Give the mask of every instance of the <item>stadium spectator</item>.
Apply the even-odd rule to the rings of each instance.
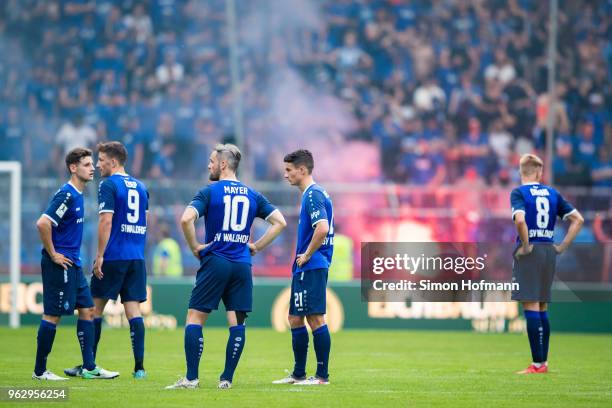
[[[280,152],[293,142],[319,134],[372,143],[381,152],[380,169],[385,180],[398,180],[403,143],[416,125],[434,114],[440,129],[452,127],[458,136],[468,134],[469,117],[479,119],[494,162],[504,166],[510,156],[545,147],[544,136],[549,108],[546,59],[548,8],[547,2],[519,1],[442,2],[327,0],[320,2],[296,2],[296,7],[258,7],[254,2],[237,3],[237,37],[245,131],[248,145],[269,144],[268,140],[284,140],[268,148]],[[74,0],[43,2],[27,0],[4,2],[0,6],[0,51],[5,58],[0,62],[0,123],[6,127],[9,108],[17,109],[19,118],[36,117],[47,122],[39,130],[49,133],[58,117],[63,122],[80,112],[97,136],[95,142],[106,139],[124,139],[125,116],[138,116],[138,145],[142,146],[142,175],[149,175],[152,167],[171,169],[167,176],[195,176],[201,165],[191,158],[171,164],[176,156],[203,146],[195,123],[203,117],[215,138],[234,131],[233,109],[225,3],[188,0],[110,1]],[[556,134],[574,135],[571,155],[566,164],[586,169],[576,182],[596,183],[587,169],[592,164],[593,147],[611,146],[604,139],[610,125],[610,50],[608,5],[579,0],[559,9],[559,63],[554,111]],[[441,143],[431,145],[449,167],[456,163],[458,142],[444,132]],[[173,142],[166,140],[155,130],[163,112],[174,116]],[[266,155],[255,156],[257,177],[272,179],[277,171],[267,171]],[[487,166],[482,175],[488,183],[498,179],[497,166]],[[463,171],[449,168],[443,183],[453,184]],[[592,124],[592,135],[583,133]]]
[[[55,137],[56,153],[56,157],[64,157],[68,152],[77,147],[87,147],[89,148],[94,147],[98,139],[95,129],[88,125],[84,122],[82,114],[79,113],[74,115],[71,119],[65,122],[59,129]],[[64,174],[65,170],[63,160],[54,160],[54,163],[58,164],[60,173],[58,174]]]
[[[595,186],[600,187],[612,187],[612,159],[609,146],[600,146],[598,153],[598,158],[593,165],[591,172],[593,181]]]
[[[176,61],[176,55],[172,52],[167,52],[164,57],[164,62],[156,70],[156,76],[159,84],[164,86],[171,82],[179,82],[183,79],[184,73],[184,68],[181,63]]]
[[[469,118],[468,133],[464,137],[461,143],[461,152],[463,159],[463,164],[465,168],[472,168],[477,172],[480,177],[485,178],[488,174],[490,151],[488,143],[488,135],[482,131],[480,121],[476,118]]]

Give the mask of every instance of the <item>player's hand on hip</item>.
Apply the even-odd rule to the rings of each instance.
[[[93,274],[94,272],[95,277],[101,280],[104,276],[101,269],[103,264],[103,257],[99,256],[100,257],[97,257],[94,263]]]
[[[553,246],[555,250],[555,251],[558,255],[562,254],[565,250],[566,248],[562,245],[558,245],[554,244]]]
[[[248,243],[247,245],[249,249],[250,253],[251,256],[255,256],[259,251],[255,245],[254,243]]]
[[[51,258],[54,263],[60,266],[66,271],[69,267],[73,266],[73,262],[62,254],[56,252]]]
[[[516,252],[515,255],[517,258],[521,256],[525,256],[530,254],[533,250],[533,244],[530,244],[526,246],[520,246]]]
[[[298,254],[296,261],[298,267],[302,267],[303,265],[309,261],[310,258],[311,257],[305,254]]]
[[[209,245],[210,244],[198,244],[192,251],[193,254],[199,261],[200,257],[199,253]]]

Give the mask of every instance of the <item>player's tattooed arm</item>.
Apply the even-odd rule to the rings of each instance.
[[[199,253],[208,245],[199,243],[196,236],[195,223],[196,219],[198,218],[198,214],[194,208],[189,206],[185,210],[181,218],[181,226],[185,240],[194,256],[199,260]]]

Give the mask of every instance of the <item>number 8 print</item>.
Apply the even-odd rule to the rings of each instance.
[[[536,221],[538,228],[543,229],[547,228],[549,221],[549,211],[550,207],[548,198],[544,197],[537,197],[536,200],[537,216]]]

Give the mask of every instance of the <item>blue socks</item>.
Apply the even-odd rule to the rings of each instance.
[[[527,332],[531,349],[532,359],[533,363],[542,363],[544,361],[544,330],[542,326],[542,322],[539,311],[535,311],[525,310],[524,312],[527,324]]]
[[[93,322],[94,326],[94,335],[93,350],[93,354],[94,362],[96,357],[98,344],[101,336],[102,322],[103,319],[100,317],[98,318],[94,318]]]
[[[187,368],[186,378],[191,381],[198,378],[199,374],[198,372],[200,359],[203,349],[203,342],[202,325],[190,324],[185,327],[184,347],[185,349]]]
[[[546,362],[548,358],[549,343],[550,333],[550,326],[547,311],[541,311],[540,314],[541,323],[543,331],[543,355],[542,357],[544,362]]]
[[[56,325],[50,322],[41,319],[37,337],[37,348],[35,368],[34,371],[36,375],[42,375],[46,370],[47,357],[51,351],[56,332]]]
[[[94,337],[94,322],[89,320],[85,320],[77,319],[77,338],[78,338],[81,350],[83,362],[83,368],[89,370],[93,370],[95,367],[95,363],[93,351]]]
[[[328,371],[328,365],[331,346],[331,339],[328,327],[326,324],[313,331],[313,340],[317,363],[316,376],[323,379],[328,379],[329,376]]]
[[[134,371],[135,372],[139,370],[144,370],[143,364],[144,356],[144,347],[145,331],[144,322],[142,317],[136,317],[129,320],[130,328],[130,333],[135,364]]]
[[[309,339],[308,332],[305,326],[297,328],[291,329],[292,337],[292,346],[294,354],[295,364],[294,369],[292,375],[296,378],[300,378],[305,377],[306,373],[305,369],[306,365],[308,348]]]
[[[224,372],[220,375],[220,380],[227,380],[231,382],[233,379],[233,375],[237,366],[246,341],[245,334],[245,325],[237,325],[229,328],[229,335],[226,350],[226,355]]]

